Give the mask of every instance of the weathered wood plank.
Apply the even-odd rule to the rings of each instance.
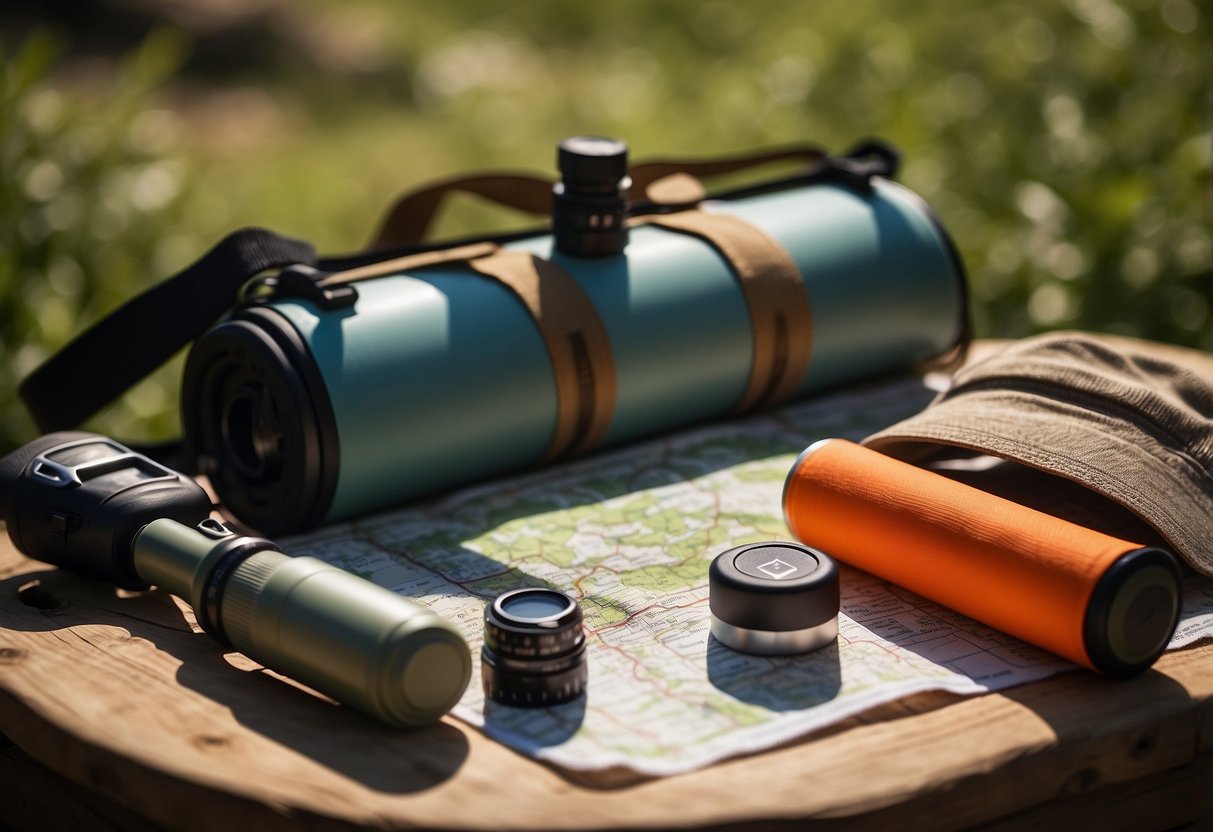
[[[70,782],[34,761],[11,742],[0,738],[0,743],[5,745],[0,751],[0,828],[8,832],[146,832],[158,832],[163,827],[153,826],[129,810],[106,797]]]
[[[172,599],[158,592],[132,596],[28,561],[0,545],[0,728],[43,766],[171,828],[347,829],[361,824],[378,828],[497,829],[528,828],[582,829],[801,824],[822,829],[946,829],[980,824],[1054,803],[1118,793],[1123,784],[1139,784],[1194,764],[1213,744],[1213,645],[1167,654],[1149,674],[1123,683],[1080,671],[998,694],[969,698],[926,696],[891,705],[795,745],[685,775],[606,788],[573,782],[451,720],[421,731],[392,730],[284,681],[237,654],[223,655]]]
[[[1177,830],[1183,827],[1206,829],[1213,828],[1213,755],[1203,754],[1189,765],[1156,773],[1132,782],[1109,786],[1085,796],[1054,801],[983,827],[979,832],[1010,832],[1029,828],[1036,832],[1072,832],[1077,829],[1098,829],[1102,832],[1136,832],[1153,829]]]

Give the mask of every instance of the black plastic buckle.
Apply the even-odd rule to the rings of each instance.
[[[340,284],[329,286],[322,285],[322,281],[332,274],[303,264],[296,264],[284,268],[264,285],[271,288],[270,298],[292,297],[308,300],[325,309],[338,309],[351,307],[359,297],[356,289],[351,284]]]
[[[821,180],[836,182],[864,193],[871,193],[871,180],[874,175],[889,179],[895,178],[900,164],[900,155],[889,144],[876,140],[869,140],[855,145],[843,156],[827,156],[818,174]]]

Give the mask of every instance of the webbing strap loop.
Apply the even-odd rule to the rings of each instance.
[[[557,393],[558,410],[556,427],[549,445],[540,461],[544,462],[569,453],[581,453],[595,446],[606,433],[614,413],[616,394],[616,377],[612,351],[606,330],[592,302],[578,283],[556,264],[525,252],[503,249],[487,257],[471,260],[468,265],[478,273],[494,279],[511,289],[531,314],[545,343],[552,363]]]
[[[808,368],[813,344],[812,317],[809,299],[798,266],[779,242],[748,222],[728,214],[691,210],[673,214],[645,217],[642,221],[673,231],[694,236],[707,242],[724,258],[737,278],[746,302],[751,324],[753,351],[750,376],[746,388],[731,411],[737,413],[783,401],[795,393]]]
[[[325,288],[444,264],[464,262],[491,255],[500,249],[496,244],[489,242],[482,242],[446,249],[439,249],[406,255],[328,274],[317,280],[317,286]]]
[[[630,168],[632,183],[629,196],[635,199],[643,197],[652,183],[677,173],[687,174],[698,179],[739,172],[778,162],[796,162],[811,166],[819,165],[829,157],[824,150],[816,146],[805,144],[732,156],[703,159],[657,159],[636,164]]]
[[[864,188],[872,175],[891,177],[897,170],[897,153],[882,142],[869,141],[856,146],[844,157],[832,157],[817,145],[801,144],[731,156],[700,159],[657,159],[638,163],[630,168],[631,185],[627,196],[634,205],[649,201],[661,204],[650,192],[650,186],[675,174],[684,174],[699,179],[740,172],[775,163],[790,162],[802,164],[806,169],[803,175],[838,180]],[[426,236],[441,205],[448,195],[460,193],[476,196],[505,207],[538,216],[550,214],[553,179],[529,173],[489,172],[440,180],[406,193],[394,202],[371,241],[369,248],[382,248],[420,243]]]
[[[484,174],[441,180],[404,194],[391,207],[369,245],[371,249],[419,242],[425,239],[439,208],[446,197],[453,193],[463,193],[477,196],[509,208],[536,215],[548,215],[551,206],[552,180],[533,175],[501,172]]]

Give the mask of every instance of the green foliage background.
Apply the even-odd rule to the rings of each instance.
[[[252,223],[310,239],[328,253],[359,248],[393,196],[424,179],[487,166],[550,171],[557,139],[593,132],[628,139],[634,156],[718,154],[808,138],[840,151],[867,134],[892,140],[904,153],[903,181],[930,202],[954,237],[970,270],[978,335],[1019,336],[1060,326],[1119,332],[1213,349],[1213,177],[1213,12],[1192,0],[1068,0],[1059,3],[857,0],[840,3],[621,0],[603,5],[543,0],[511,4],[312,0],[305,3],[232,4],[173,3],[174,17],[124,17],[121,31],[101,45],[65,20],[7,21],[0,85],[0,450],[27,440],[36,432],[15,397],[16,383],[72,335],[137,291],[187,264],[230,229]],[[128,439],[176,434],[178,360],[90,425]],[[444,215],[441,233],[497,228],[517,219],[461,202]]]

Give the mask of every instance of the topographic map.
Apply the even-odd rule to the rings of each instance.
[[[474,678],[454,714],[515,749],[566,769],[620,768],[651,775],[675,773],[786,742],[881,703],[924,690],[978,693],[1038,679],[1075,666],[857,570],[843,568],[838,642],[802,657],[766,658],[735,653],[709,636],[708,565],[716,554],[743,543],[791,537],[781,515],[782,484],[795,457],[808,444],[826,436],[859,439],[923,408],[933,394],[916,379],[907,379],[814,399],[740,420],[703,427],[463,491],[444,498],[285,541],[287,551],[321,558],[430,606],[457,624],[473,649]],[[586,620],[589,694],[565,705],[535,710],[485,703],[478,674],[484,604],[505,589],[548,585],[578,597]],[[1193,580],[1188,587],[1181,624],[1172,648],[1213,634],[1213,581]]]

